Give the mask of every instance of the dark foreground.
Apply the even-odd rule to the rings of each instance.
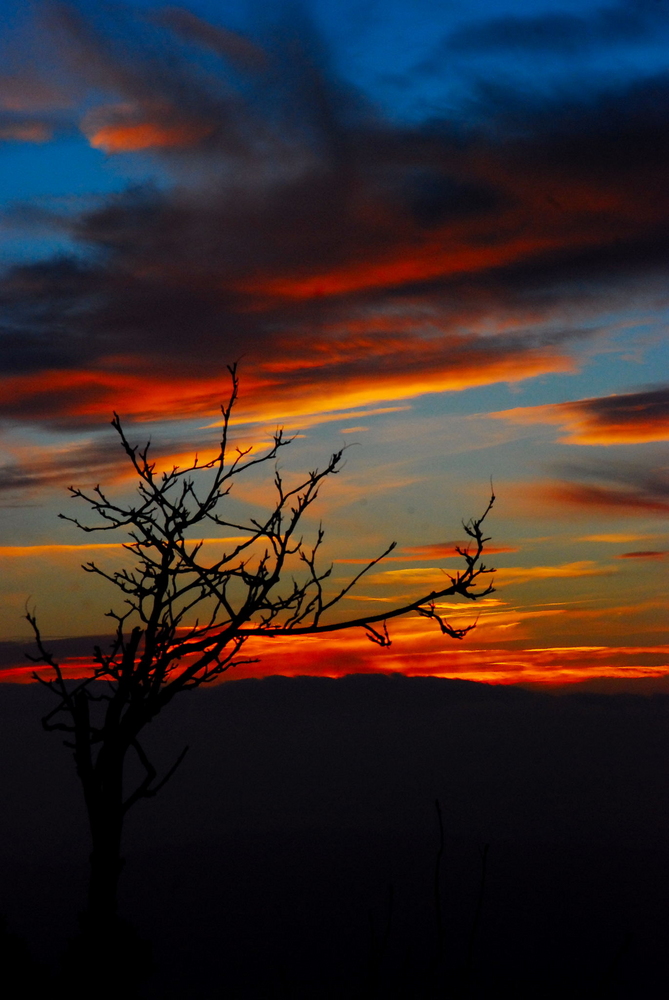
[[[155,970],[138,995],[153,1000],[362,997],[665,998],[669,991],[669,697],[571,695],[561,698],[459,682],[354,676],[340,681],[317,679],[242,681],[184,696],[150,733],[156,756],[168,767],[186,742],[192,747],[179,772],[155,801],[140,805],[128,821],[121,909],[142,939],[151,942]],[[69,753],[38,727],[48,695],[39,688],[4,685],[0,689],[1,793],[0,909],[13,936],[0,939],[0,959],[8,976],[12,965],[29,978],[38,962],[52,976],[69,940],[75,937],[85,889],[87,847],[84,815]],[[440,801],[444,835],[442,855],[435,799]],[[92,982],[89,997],[100,995],[99,985]]]

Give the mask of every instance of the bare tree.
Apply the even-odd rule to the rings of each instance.
[[[322,482],[339,471],[343,451],[334,453],[325,467],[308,473],[297,485],[288,487],[275,466],[273,506],[267,518],[238,521],[221,512],[235,480],[255,467],[270,464],[290,441],[279,430],[265,452],[229,447],[230,418],[239,391],[236,369],[231,367],[232,391],[223,409],[222,434],[217,457],[200,465],[196,456],[191,466],[158,473],[148,444],[141,449],[129,443],[117,414],[111,422],[139,480],[134,505],[116,504],[98,485],[91,493],[70,487],[71,496],[86,502],[100,521],[92,526],[60,514],[85,532],[128,532],[124,548],[132,559],[129,568],[108,572],[91,561],[82,568],[107,580],[123,595],[123,608],[106,613],[115,622],[115,634],[107,651],[96,645],[92,670],[82,681],[66,681],[62,667],[43,642],[34,612],[27,612],[39,652],[30,659],[51,669],[34,675],[57,698],[54,707],[43,719],[44,728],[65,733],[65,745],[72,749],[87,808],[92,846],[87,918],[93,928],[106,929],[115,924],[124,817],[137,802],[154,796],[176,771],[188,747],[161,778],[139,740],[144,727],[165,709],[176,695],[212,682],[239,663],[256,662],[242,656],[248,639],[306,635],[362,628],[373,643],[390,646],[386,621],[413,612],[435,620],[443,634],[460,640],[473,626],[454,628],[438,614],[436,601],[455,595],[474,601],[492,592],[487,575],[493,572],[480,561],[484,546],[483,523],[495,499],[493,494],[483,515],[463,525],[471,543],[457,550],[464,560],[464,570],[448,577],[448,586],[380,614],[332,621],[329,616],[358,581],[395,547],[395,542],[332,595],[324,589],[333,567],[319,569],[318,559],[325,532],[320,526],[310,546],[299,533],[303,517],[317,498]],[[235,532],[238,537],[222,555],[212,558],[209,547],[193,537],[205,528]],[[144,777],[130,790],[124,786],[124,769],[131,750],[140,762]]]

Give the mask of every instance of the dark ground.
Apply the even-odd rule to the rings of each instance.
[[[549,695],[459,682],[379,677],[243,681],[185,695],[151,729],[155,757],[168,766],[187,742],[192,748],[180,770],[156,800],[140,804],[128,820],[121,911],[153,946],[156,971],[141,995],[152,1000],[361,997],[666,998],[669,992],[669,696]],[[52,968],[75,930],[85,891],[87,845],[83,810],[70,756],[55,734],[43,734],[38,723],[49,694],[34,686],[0,687],[1,794],[0,910],[16,938],[0,954],[4,966],[23,963],[19,940]],[[445,837],[440,886],[445,949],[438,962],[434,876],[439,840],[435,798],[441,802]],[[484,892],[476,934],[472,937],[481,884],[481,850],[489,844]]]

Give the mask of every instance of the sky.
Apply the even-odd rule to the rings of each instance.
[[[324,488],[319,504],[335,584],[396,540],[398,549],[359,584],[350,611],[389,606],[431,591],[457,566],[463,521],[484,511],[493,481],[497,501],[488,521],[496,591],[477,605],[444,607],[453,626],[478,625],[458,644],[417,616],[393,623],[389,650],[370,644],[363,631],[302,641],[278,639],[239,674],[397,672],[553,687],[577,682],[662,685],[669,675],[666,600],[669,553],[669,348],[667,344],[669,20],[668,0],[608,3],[452,0],[280,3],[21,3],[2,0],[0,79],[0,564],[0,663],[4,679],[25,679],[26,601],[35,606],[44,633],[75,670],[83,667],[115,595],[79,568],[92,558],[114,569],[127,557],[119,542],[83,534],[57,514],[74,512],[66,487],[102,483],[126,498],[134,485],[109,420],[117,410],[132,441],[148,440],[164,465],[216,447],[220,403],[229,393],[228,365],[238,360],[242,394],[235,412],[234,441],[264,443],[280,425],[296,437],[281,459],[288,476],[324,463],[345,444],[345,469]],[[241,483],[234,503],[259,513],[270,495],[271,479]]]

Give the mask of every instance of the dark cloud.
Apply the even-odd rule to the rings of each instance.
[[[627,45],[631,42],[644,40],[664,21],[658,3],[628,2],[600,8],[591,13],[580,16],[564,12],[556,13],[550,12],[527,16],[505,16],[478,23],[467,24],[452,33],[444,44],[452,51],[469,54],[514,50],[522,52],[551,53],[570,55],[598,46]]]
[[[447,221],[489,214],[500,207],[503,196],[501,191],[490,185],[469,183],[449,177],[443,173],[429,168],[418,169],[412,174],[407,170],[402,180],[408,207],[417,225],[429,228],[437,227]],[[401,199],[401,188],[396,193]]]
[[[408,394],[520,377],[569,368],[569,340],[551,316],[567,294],[574,309],[605,297],[644,293],[641,285],[665,274],[669,255],[669,194],[667,190],[669,76],[597,98],[542,108],[497,96],[496,127],[468,130],[446,119],[421,126],[390,124],[334,77],[309,25],[296,20],[262,41],[246,39],[173,8],[144,20],[95,8],[93,21],[72,7],[53,7],[67,70],[97,98],[80,123],[92,143],[116,156],[135,149],[158,158],[174,182],[161,188],[143,185],[109,197],[92,208],[52,213],[53,227],[77,240],[81,255],[9,269],[0,285],[5,327],[0,333],[4,417],[9,419],[90,421],[93,415],[128,406],[135,414],[206,412],[214,407],[227,362],[243,355],[254,374],[248,391],[285,404],[350,388],[359,406],[366,385],[379,398],[397,398],[403,378]],[[463,332],[495,318],[506,332],[493,337]],[[520,317],[520,330],[509,330],[506,315]]]
[[[669,468],[657,467],[620,461],[594,463],[590,465],[566,464],[559,467],[558,471],[564,477],[547,490],[554,499],[612,514],[634,514],[641,515],[666,514],[669,510]]]
[[[32,491],[44,486],[62,485],[67,486],[77,482],[80,486],[83,469],[86,482],[94,484],[113,475],[118,475],[126,465],[117,440],[110,439],[106,441],[99,440],[68,448],[34,451],[31,456],[0,466],[0,494],[10,494],[20,491]]]
[[[638,391],[588,399],[579,402],[580,407],[605,424],[621,422],[629,423],[666,420],[669,416],[669,384]]]
[[[39,117],[4,113],[0,113],[0,143],[9,142],[43,143],[52,138],[52,127],[50,122]]]
[[[46,485],[90,487],[99,483],[137,477],[117,434],[108,427],[100,430],[100,416],[96,414],[96,419],[89,422],[98,432],[84,440],[75,438],[66,445],[54,441],[51,445],[34,446],[17,450],[17,458],[0,466],[0,494],[10,494],[16,491],[35,490]],[[195,455],[199,454],[200,463],[217,454],[220,442],[220,430],[216,427],[200,428],[195,435],[189,427],[173,428],[168,439],[156,435],[155,441],[147,425],[135,425],[130,421],[124,421],[123,426],[128,440],[142,448],[149,443],[149,456],[159,470],[190,466]],[[56,418],[50,421],[51,429],[73,430],[76,423],[66,417]],[[83,421],[78,420],[79,431]]]
[[[572,404],[562,404],[567,410],[571,409],[582,418],[584,435],[590,433],[593,437],[600,435],[611,442],[640,441],[657,439],[669,437],[669,386],[662,386],[654,389],[636,392],[582,400]]]
[[[45,68],[33,52],[33,58],[28,61],[21,58],[23,53],[18,45],[11,46],[7,45],[3,54],[6,69],[13,56],[18,64],[12,72],[3,72],[0,76],[0,108],[4,109],[5,113],[29,116],[53,112],[56,108],[66,108],[72,103],[72,95],[65,92],[61,85],[55,81],[49,81],[42,75]]]
[[[240,34],[208,23],[186,9],[176,7],[165,7],[148,15],[157,23],[166,26],[187,40],[211,49],[246,70],[260,70],[266,68],[267,61],[266,56],[262,49]]]
[[[53,638],[49,640],[49,648],[57,659],[75,658],[91,658],[94,647],[98,645],[105,649],[111,645],[111,637],[107,634],[90,636],[59,638]],[[23,642],[9,641],[0,641],[0,671],[13,667],[31,668],[31,663],[26,654],[37,655],[37,650],[33,642],[27,641]]]

